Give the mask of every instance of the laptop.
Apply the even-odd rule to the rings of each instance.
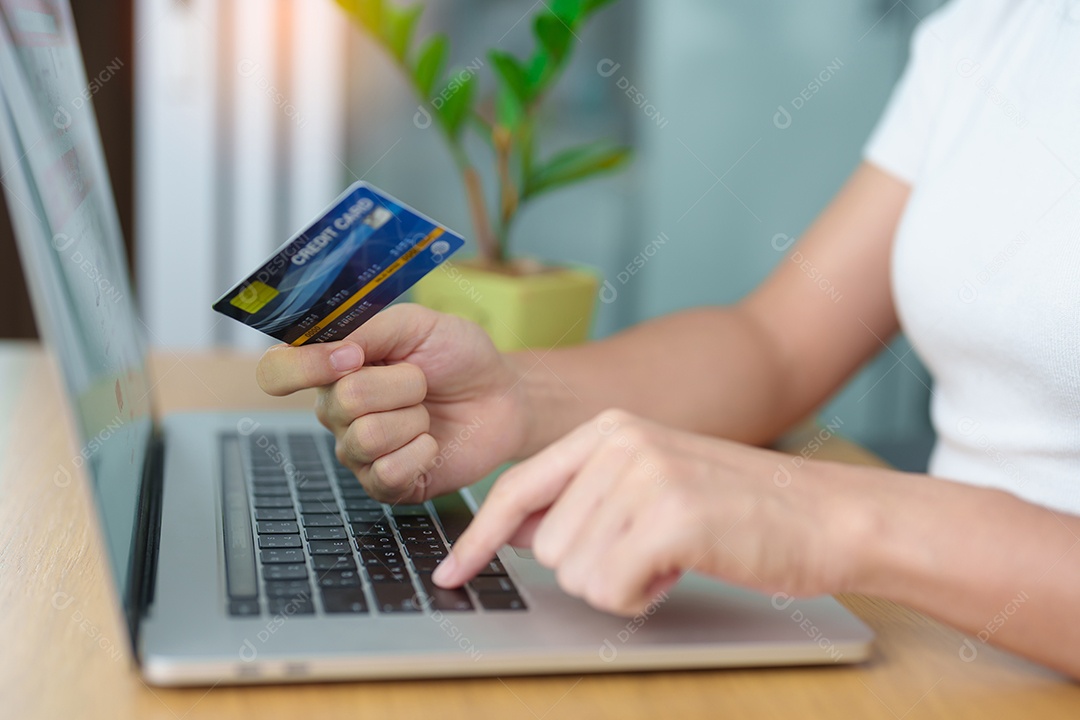
[[[872,631],[831,598],[804,600],[750,593],[706,578],[690,575],[636,619],[619,618],[599,612],[560,591],[552,574],[523,553],[503,549],[479,578],[460,591],[440,590],[431,584],[431,571],[470,522],[477,501],[468,490],[419,505],[389,507],[370,498],[334,456],[331,437],[308,413],[218,413],[157,416],[153,411],[142,333],[129,279],[118,220],[85,74],[67,0],[0,0],[0,153],[2,180],[39,326],[59,362],[102,539],[139,670],[148,682],[165,686],[433,677],[630,671],[859,662],[871,651]]]

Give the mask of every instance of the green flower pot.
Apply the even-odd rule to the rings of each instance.
[[[553,268],[529,274],[516,274],[493,271],[470,264],[448,262],[414,286],[413,297],[416,302],[432,309],[474,321],[486,330],[499,350],[506,352],[525,349],[545,349],[582,344],[588,339],[594,316],[600,281],[594,272],[577,268]]]

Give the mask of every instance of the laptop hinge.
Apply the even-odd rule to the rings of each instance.
[[[124,605],[134,656],[138,657],[138,636],[139,624],[153,600],[159,546],[163,480],[164,442],[156,426],[149,443],[137,510],[137,526],[133,541],[128,587]]]

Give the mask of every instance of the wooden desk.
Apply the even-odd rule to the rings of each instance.
[[[857,667],[681,672],[634,675],[549,677],[176,690],[149,689],[133,667],[82,482],[54,483],[56,470],[76,454],[54,371],[36,345],[0,344],[0,593],[0,717],[21,720],[257,718],[437,718],[626,718],[631,717],[854,718],[1080,718],[1080,687],[1031,664],[979,644],[977,658],[967,663],[960,656],[964,636],[923,616],[890,603],[859,597],[844,598],[844,602],[879,633],[873,660]],[[252,357],[222,356],[159,356],[154,364],[160,408],[167,411],[217,407],[308,408],[310,396],[278,401],[263,397],[253,381]],[[873,458],[844,442],[831,442],[817,457],[866,462]]]

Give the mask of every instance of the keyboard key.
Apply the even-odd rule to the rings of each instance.
[[[506,569],[498,558],[495,558],[477,574],[481,576],[503,576],[507,575]]]
[[[341,527],[343,524],[341,517],[335,514],[322,513],[318,514],[303,514],[302,519],[303,523],[306,528],[313,527]]]
[[[339,483],[339,493],[344,498],[364,499],[370,497],[367,492],[363,487],[359,485],[355,478],[350,474],[350,480]]]
[[[373,510],[382,511],[383,508],[381,503],[375,500],[368,498],[358,498],[348,497],[344,499],[342,504],[346,510]]]
[[[306,579],[302,580],[270,581],[265,583],[265,588],[267,597],[272,598],[282,598],[295,597],[299,598],[310,597],[311,593],[310,585]]]
[[[430,609],[445,611],[461,612],[474,610],[474,604],[465,589],[446,589],[436,586],[431,579],[431,575],[422,575],[420,579],[427,596],[427,601],[424,605]]]
[[[423,605],[431,610],[443,610],[449,612],[467,612],[474,609],[472,599],[463,588],[449,589],[438,587],[431,579],[431,575],[420,575],[420,583],[423,587],[423,592],[428,594],[428,601]]]
[[[397,544],[393,536],[387,535],[376,536],[374,535],[363,535],[356,538],[356,545],[358,550],[364,550],[381,551],[397,548]]]
[[[322,540],[308,542],[308,550],[313,555],[333,555],[346,554],[351,552],[351,548],[348,540]]]
[[[329,481],[312,479],[308,477],[297,478],[294,484],[298,492],[309,493],[307,492],[330,493],[332,489]]]
[[[259,546],[261,549],[302,548],[302,543],[299,535],[263,535],[259,537]]]
[[[527,610],[527,606],[524,601],[517,593],[505,592],[495,592],[493,593],[479,593],[478,598],[481,606],[486,610],[501,611],[499,610],[518,611]]]
[[[304,563],[306,558],[302,549],[264,549],[260,551],[260,558],[262,563],[271,564],[285,564]]]
[[[314,605],[310,596],[301,598],[272,598],[268,600],[268,609],[271,614],[287,617],[295,615],[307,615],[314,614]]]
[[[413,559],[413,565],[417,572],[417,573],[422,574],[432,573],[441,562],[441,558],[427,557],[418,557]]]
[[[305,531],[305,536],[308,541],[317,540],[347,540],[348,538],[346,531],[343,527],[308,527]]]
[[[440,542],[437,543],[427,542],[425,543],[405,543],[405,549],[409,556],[413,558],[427,557],[436,558],[442,558],[446,556],[448,552],[444,545]]]
[[[336,503],[336,497],[332,492],[326,491],[298,491],[297,496],[298,500],[302,502],[321,502]]]
[[[354,510],[346,512],[351,523],[377,523],[385,520],[385,515],[382,510]]]
[[[320,573],[317,579],[318,585],[323,588],[334,588],[355,587],[361,585],[361,579],[359,573],[354,570],[333,570]]]
[[[289,497],[291,494],[290,488],[286,485],[269,485],[265,486],[259,486],[254,489],[259,496],[276,497]]]
[[[361,559],[367,564],[367,559],[375,560],[398,561],[399,564],[403,559],[399,550],[396,546],[392,546],[381,549],[368,549],[360,552]]]
[[[404,560],[400,556],[396,557],[362,556],[361,561],[365,568],[371,570],[375,568],[383,568],[392,570],[396,569],[400,569],[400,571],[405,572],[405,565]]]
[[[478,577],[469,583],[472,588],[479,593],[483,593],[490,592],[494,593],[499,592],[516,592],[516,589],[508,577],[482,576],[484,577]]]
[[[282,508],[278,509],[255,509],[255,519],[258,521],[276,521],[295,520],[296,516],[295,511],[291,508]]]
[[[349,569],[355,570],[357,566],[351,554],[340,554],[336,555],[320,555],[312,557],[312,564],[316,571],[339,570]]]
[[[358,538],[364,536],[392,536],[392,531],[389,525],[384,522],[362,522],[360,523],[351,523],[352,531]]]
[[[390,508],[395,518],[400,517],[420,517],[429,518],[429,513],[425,505],[397,505]]]
[[[329,614],[362,614],[368,612],[367,602],[362,588],[356,587],[354,588],[345,588],[323,589],[322,594],[322,601],[325,612]]]
[[[417,529],[425,529],[434,527],[433,521],[428,517],[402,517],[396,519],[397,526],[402,531]]]
[[[257,616],[262,612],[258,600],[231,600],[228,604],[228,611],[231,616]]]
[[[409,583],[411,587],[411,580],[403,566],[388,568],[380,566],[366,568],[369,577],[372,583]]]
[[[415,590],[411,583],[387,583],[379,582],[372,585],[376,601],[376,606],[382,613],[409,613],[420,611],[419,599]]]
[[[305,564],[296,564],[268,565],[262,569],[264,581],[306,580],[308,576],[308,570]]]
[[[259,494],[255,494],[253,504],[255,508],[293,508],[293,503],[291,497],[283,496],[270,496]]]
[[[338,505],[335,501],[326,502],[316,501],[300,502],[301,512],[305,514],[336,514],[340,512]]]
[[[256,523],[257,533],[261,535],[287,535],[299,533],[299,527],[297,523],[293,521],[262,521]]]
[[[252,479],[252,485],[256,492],[259,492],[261,488],[276,488],[288,486],[288,480],[283,474],[279,477],[256,477]]]
[[[417,529],[406,529],[401,532],[401,538],[404,543],[418,543],[433,542],[442,543],[441,537],[434,528],[421,528]]]

